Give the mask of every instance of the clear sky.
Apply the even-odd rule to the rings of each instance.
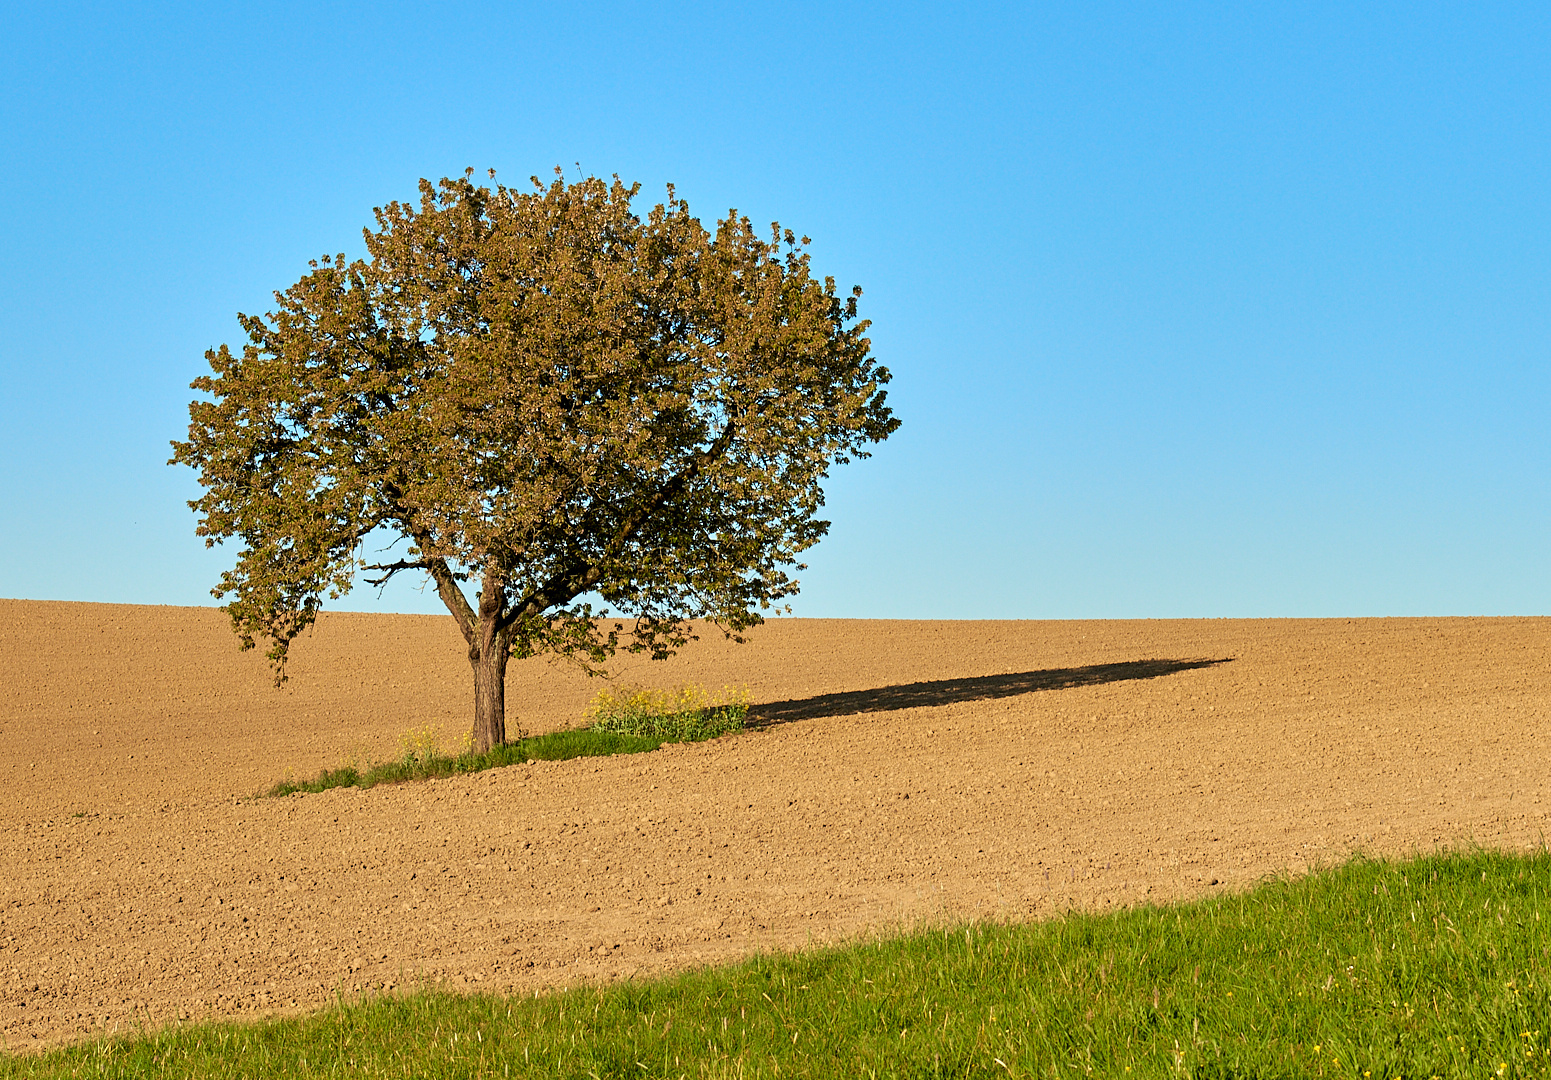
[[[837,470],[828,490],[832,535],[811,553],[798,615],[953,618],[1548,614],[1551,603],[1551,8],[1544,4],[767,4],[83,4],[67,1],[9,7],[0,90],[0,597],[201,605],[232,552],[207,552],[193,534],[194,474],[165,465],[209,346],[241,339],[235,312],[260,312],[321,253],[358,253],[374,205],[413,196],[417,179],[492,167],[510,184],[563,167],[640,181],[653,202],[671,181],[708,225],[730,207],[811,235],[816,270],[859,286],[902,429],[869,460]],[[360,589],[339,607],[441,611],[430,593]]]

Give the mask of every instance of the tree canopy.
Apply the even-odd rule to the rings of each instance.
[[[279,681],[293,639],[360,577],[375,586],[404,571],[426,573],[466,639],[475,682],[475,745],[503,742],[506,658],[554,652],[597,665],[621,646],[663,657],[688,640],[690,619],[710,619],[736,637],[797,589],[798,556],[825,535],[822,482],[832,466],[858,457],[898,428],[882,389],[890,374],[873,360],[857,297],[811,275],[806,239],[773,224],[767,241],[735,210],[708,232],[674,191],[642,217],[631,210],[640,186],[593,178],[515,189],[477,185],[470,172],[459,178],[420,182],[418,204],[391,202],[364,233],[368,258],[323,257],[262,316],[238,315],[248,342],[206,352],[212,373],[194,380],[188,440],[173,442],[174,461],[196,468],[205,494],[191,502],[207,545],[237,539],[240,553],[217,587],[244,649],[265,639]],[[367,561],[364,540],[384,528],[406,542],[391,560]],[[631,623],[609,626],[584,598],[592,595]]]

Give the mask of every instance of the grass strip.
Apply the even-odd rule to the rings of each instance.
[[[299,792],[316,793],[339,787],[367,788],[386,783],[399,783],[460,775],[537,760],[565,760],[578,757],[644,752],[657,749],[667,740],[586,729],[572,729],[523,738],[480,753],[469,752],[453,755],[421,750],[408,753],[399,760],[377,763],[363,769],[352,765],[324,771],[311,780],[284,780],[262,794],[267,797],[280,797]]]
[[[339,787],[369,788],[384,783],[400,783],[461,775],[536,760],[559,760],[655,750],[664,743],[701,741],[743,730],[749,706],[748,691],[724,688],[720,695],[710,695],[694,683],[670,691],[642,688],[606,689],[597,695],[588,710],[588,727],[523,738],[477,754],[470,749],[458,754],[441,753],[435,725],[408,731],[401,738],[401,758],[360,768],[353,764],[322,772],[311,780],[284,779],[259,797],[280,797],[298,793],[317,793]]]
[[[1390,862],[1360,858],[1334,870],[1180,905],[1065,916],[1035,923],[950,925],[839,948],[760,956],[735,965],[666,978],[528,997],[460,996],[434,992],[362,998],[305,1018],[250,1024],[206,1023],[64,1048],[36,1058],[0,1059],[0,1077],[834,1077],[1025,1077],[1372,1078],[1541,1077],[1551,1072],[1551,855],[1477,851]]]

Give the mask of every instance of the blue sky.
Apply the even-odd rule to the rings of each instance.
[[[875,353],[895,374],[890,396],[905,426],[870,459],[837,471],[828,490],[832,535],[812,552],[797,613],[810,616],[998,618],[1543,614],[1551,610],[1551,10],[1544,5],[1334,4],[721,5],[83,4],[67,2],[11,10],[0,94],[5,211],[0,227],[0,597],[202,605],[231,552],[206,552],[193,533],[194,474],[165,466],[208,346],[239,340],[236,311],[260,312],[321,253],[358,253],[372,207],[413,194],[417,179],[492,167],[510,184],[559,166],[640,181],[654,202],[670,180],[708,224],[731,207],[813,236],[815,269],[864,288]],[[380,598],[363,586],[339,607],[438,612],[433,595],[398,586]]]

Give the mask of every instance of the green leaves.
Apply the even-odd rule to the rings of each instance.
[[[377,210],[364,261],[322,258],[261,317],[239,316],[248,339],[239,356],[224,346],[207,354],[213,374],[196,380],[188,440],[174,443],[174,461],[197,469],[206,493],[192,504],[207,542],[239,541],[239,560],[218,586],[245,646],[264,636],[281,677],[289,642],[311,622],[322,598],[351,588],[364,536],[384,525],[410,540],[413,557],[378,568],[378,582],[406,569],[427,571],[474,649],[498,637],[521,656],[548,650],[599,664],[620,644],[577,599],[592,592],[635,621],[628,643],[664,655],[687,639],[686,619],[708,617],[735,634],[798,588],[788,571],[824,533],[822,482],[831,466],[859,456],[899,426],[884,402],[888,371],[873,362],[856,300],[811,277],[805,240],[776,228],[766,242],[734,211],[709,233],[673,193],[641,218],[630,207],[639,185],[557,178],[526,191],[474,185],[469,175],[420,185],[418,204],[394,203]],[[458,583],[482,582],[477,607]]]

